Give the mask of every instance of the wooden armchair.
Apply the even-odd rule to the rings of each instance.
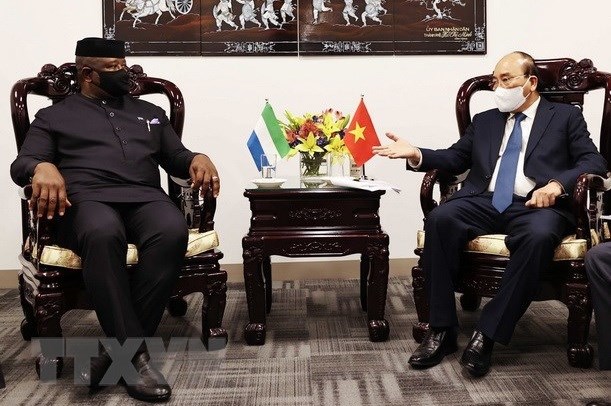
[[[35,213],[29,211],[26,200],[22,200],[22,250],[19,256],[22,268],[19,274],[19,286],[21,302],[25,317],[21,325],[21,332],[25,341],[35,337],[60,337],[62,333],[60,322],[62,315],[72,309],[90,309],[80,269],[80,259],[73,251],[55,245],[53,238],[53,221],[37,218]],[[227,341],[227,332],[221,326],[226,300],[226,272],[220,268],[219,261],[224,255],[217,250],[218,238],[213,228],[216,200],[209,192],[200,203],[198,195],[183,181],[182,186],[172,181],[168,177],[168,192],[170,197],[181,209],[189,226],[189,245],[177,284],[168,305],[169,312],[174,316],[183,316],[188,306],[183,296],[200,291],[204,297],[202,309],[202,340],[209,349],[223,348]],[[46,96],[54,103],[78,91],[76,80],[76,69],[74,63],[67,63],[57,67],[50,64],[43,66],[37,77],[20,80],[13,86],[10,97],[12,118],[18,151],[24,142],[30,123],[27,105],[28,95]],[[184,104],[181,92],[173,83],[162,79],[148,77],[138,65],[130,67],[131,94],[135,96],[159,93],[166,96],[170,105],[170,121],[176,133],[181,137],[184,120]],[[54,364],[59,376],[63,363],[61,358],[47,359],[41,353],[36,360],[36,369],[39,374],[41,362]],[[128,250],[127,267],[129,272],[137,268],[137,249],[131,245]]]
[[[568,340],[567,356],[571,366],[587,368],[591,366],[593,357],[592,348],[588,343],[589,326],[592,310],[587,279],[584,270],[584,255],[590,247],[601,240],[601,222],[599,217],[604,203],[608,204],[609,194],[602,193],[610,189],[604,179],[595,175],[583,174],[579,177],[574,193],[574,211],[577,221],[574,234],[564,239],[556,251],[552,267],[541,271],[541,289],[537,300],[561,300],[569,309],[567,332]],[[611,163],[611,74],[598,71],[587,58],[578,63],[570,58],[535,61],[540,73],[539,90],[542,95],[551,101],[568,103],[583,108],[585,93],[597,89],[604,89],[604,103],[600,142],[600,150],[607,160]],[[465,249],[461,263],[461,275],[455,289],[461,293],[460,302],[463,310],[477,310],[482,297],[492,297],[499,287],[509,254],[504,242],[504,235],[484,235],[470,241]],[[425,218],[438,204],[433,198],[434,185],[439,183],[440,205],[459,188],[464,176],[454,176],[434,170],[426,173],[421,186],[420,201]],[[471,122],[470,99],[476,91],[491,90],[491,74],[468,79],[459,89],[456,100],[456,112],[461,137]],[[420,343],[428,328],[429,310],[424,274],[420,261],[412,270],[414,297],[419,321],[413,327],[413,337]],[[421,256],[424,244],[424,233],[419,231],[416,255]]]

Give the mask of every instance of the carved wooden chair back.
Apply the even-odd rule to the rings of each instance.
[[[557,59],[534,60],[540,75],[538,89],[539,93],[550,101],[567,103],[575,105],[583,109],[584,103],[584,95],[590,91],[601,89],[605,89],[600,140],[600,150],[611,166],[611,74],[599,71],[594,67],[592,61],[588,59],[584,59],[579,62],[569,58],[561,58]],[[456,113],[460,135],[462,136],[471,122],[470,103],[472,97],[477,91],[492,90],[492,75],[483,75],[466,80],[459,89],[456,99]]]

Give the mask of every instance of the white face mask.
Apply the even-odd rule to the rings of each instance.
[[[511,112],[517,109],[524,103],[527,98],[532,92],[525,96],[523,94],[523,89],[525,85],[530,83],[530,75],[528,79],[524,85],[508,89],[504,88],[499,85],[494,91],[494,99],[496,104],[498,108],[501,112]]]

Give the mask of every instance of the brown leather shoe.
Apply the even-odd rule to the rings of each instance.
[[[160,402],[167,401],[171,395],[171,388],[161,373],[150,362],[150,358],[148,352],[144,351],[137,354],[132,361],[135,368],[138,373],[138,377],[136,382],[126,383],[127,394],[136,399],[148,402]]]
[[[457,335],[454,327],[435,331],[432,327],[426,334],[422,342],[409,359],[409,363],[413,368],[420,369],[432,367],[440,363],[445,356],[454,352],[457,350]]]
[[[463,367],[474,377],[480,377],[486,375],[489,371],[491,362],[491,358],[494,341],[478,331],[475,331],[462,356],[460,362]]]

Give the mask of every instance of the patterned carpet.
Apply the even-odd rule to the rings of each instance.
[[[493,356],[493,369],[484,379],[472,379],[463,373],[458,363],[460,351],[448,357],[437,367],[423,371],[411,370],[406,360],[417,345],[411,337],[411,324],[416,318],[409,281],[392,277],[389,287],[386,315],[391,327],[390,341],[372,344],[368,339],[365,314],[360,311],[357,280],[286,281],[274,283],[274,304],[268,319],[267,341],[263,347],[247,347],[242,338],[242,328],[248,321],[243,284],[230,284],[224,323],[230,334],[229,344],[224,350],[212,352],[193,350],[170,351],[164,356],[163,371],[173,387],[171,404],[230,405],[474,405],[583,405],[594,399],[611,399],[611,375],[594,368],[585,371],[568,366],[564,347],[567,311],[561,304],[554,302],[534,303],[520,323],[509,347],[498,346]],[[22,341],[19,329],[22,315],[16,290],[0,290],[0,357],[7,387],[0,390],[0,403],[13,405],[70,404],[135,404],[120,386],[107,388],[93,395],[84,387],[72,384],[73,363],[67,358],[62,377],[56,383],[39,383],[33,365],[32,344]],[[158,333],[162,337],[199,336],[201,296],[192,295],[187,315],[183,318],[164,317]],[[94,337],[101,334],[93,312],[75,311],[65,315],[62,324],[66,336]],[[458,343],[464,348],[479,313],[461,313],[461,332]],[[596,337],[593,327],[591,341],[596,350]]]

